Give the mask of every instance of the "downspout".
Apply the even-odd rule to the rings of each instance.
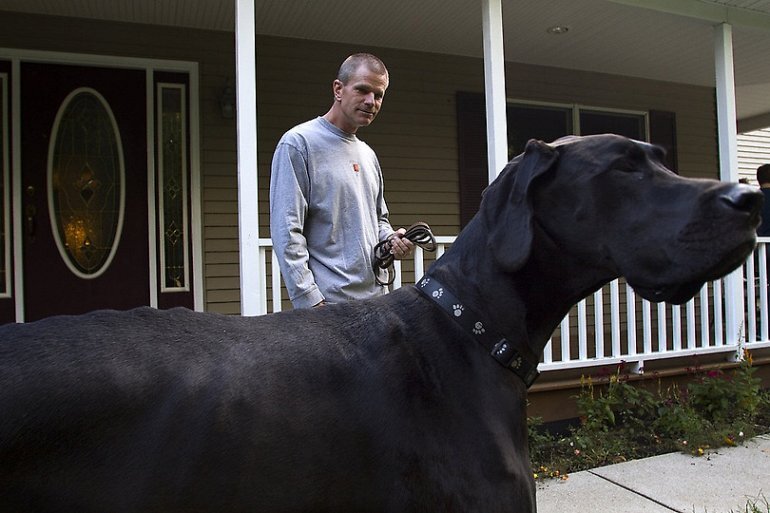
[[[502,0],[483,0],[483,34],[485,89],[488,157],[488,177],[490,183],[494,180],[508,162],[508,150],[506,108],[505,68],[502,11]]]
[[[732,26],[725,22],[715,26],[715,53],[717,116],[719,151],[720,181],[738,182],[737,126],[733,56]],[[725,333],[727,345],[738,345],[738,350],[735,359],[742,358],[742,346],[745,342],[744,294],[743,287],[744,277],[743,268],[739,268],[725,278]]]
[[[238,206],[238,217],[241,315],[252,316],[265,313],[262,299],[264,278],[260,272],[258,198],[256,78],[255,23],[255,9],[254,0],[235,0],[236,84]]]

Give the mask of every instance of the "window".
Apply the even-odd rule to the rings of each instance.
[[[606,111],[583,109],[578,108],[579,116],[579,135],[588,135],[608,133],[612,133],[625,136],[637,140],[647,140],[647,132],[645,128],[646,118],[645,114],[634,113],[610,112]]]
[[[647,140],[647,114],[642,112],[604,110],[584,107],[577,105],[558,105],[509,103],[507,109],[509,152],[510,159],[523,151],[527,141],[532,138],[550,142],[566,135],[587,135],[612,133],[639,140]]]
[[[530,139],[537,139],[549,142],[566,135],[587,135],[605,133],[614,133],[638,140],[648,140],[664,147],[667,152],[666,165],[676,172],[676,158],[675,117],[673,113],[657,111],[644,112],[604,109],[572,104],[544,104],[514,101],[507,104],[508,154],[510,159],[521,153]],[[482,193],[488,182],[485,113],[484,97],[480,93],[457,93],[458,145],[459,149],[460,221],[464,227],[477,212]]]
[[[62,259],[73,274],[84,279],[92,279],[102,275],[110,265],[119,245],[124,221],[126,171],[120,132],[110,105],[97,90],[82,87],[72,91],[60,105],[52,130],[51,150],[48,157],[48,207],[53,235]]]
[[[568,107],[515,104],[509,104],[507,108],[508,136],[508,155],[510,159],[523,152],[528,140],[537,139],[549,142],[573,133],[572,109]]]
[[[161,279],[161,292],[189,290],[188,210],[187,193],[187,141],[186,84],[158,82],[157,87],[157,137],[158,169],[159,239]]]

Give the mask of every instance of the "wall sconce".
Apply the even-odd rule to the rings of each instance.
[[[236,110],[235,99],[235,91],[228,81],[220,94],[219,103],[221,116],[226,119],[230,119],[235,117]]]

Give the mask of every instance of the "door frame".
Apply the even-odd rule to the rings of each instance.
[[[25,322],[24,274],[22,246],[23,240],[23,224],[21,178],[22,174],[21,135],[21,93],[21,62],[28,62],[145,70],[146,136],[148,185],[147,189],[148,207],[147,213],[149,257],[149,279],[148,288],[151,307],[158,308],[158,267],[159,257],[157,248],[156,173],[155,146],[156,142],[154,101],[155,95],[154,72],[174,72],[189,73],[189,130],[191,219],[190,236],[192,247],[192,263],[191,270],[194,293],[193,298],[195,311],[202,311],[204,306],[203,285],[202,215],[200,165],[199,71],[197,62],[187,61],[140,58],[4,48],[0,48],[0,59],[11,61],[11,195],[13,292],[16,322]]]

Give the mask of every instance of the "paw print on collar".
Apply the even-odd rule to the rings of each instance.
[[[464,310],[464,306],[461,304],[456,304],[452,306],[453,312],[456,317],[460,317],[462,314]]]
[[[474,326],[472,330],[474,334],[479,335],[485,333],[485,329],[482,322],[478,321],[474,324]]]

